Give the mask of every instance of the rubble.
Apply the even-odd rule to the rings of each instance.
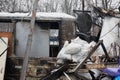
[[[111,80],[114,78],[117,80],[118,77],[119,79],[120,74],[120,70],[119,65],[120,61],[119,52],[120,54],[119,38],[119,30],[118,23],[120,22],[119,15],[116,13],[110,10],[104,10],[100,8],[95,7],[94,9],[99,13],[99,17],[103,17],[101,18],[103,21],[103,25],[98,31],[99,33],[95,36],[91,36],[90,30],[91,26],[92,28],[91,23],[92,25],[91,21],[92,19],[90,17],[90,25],[88,31],[87,29],[88,32],[85,31],[86,34],[80,32],[80,34],[77,34],[78,37],[75,38],[70,40],[70,38],[68,39],[68,36],[65,36],[66,33],[68,33],[67,30],[63,30],[65,29],[69,29],[64,27],[62,31],[61,34],[64,38],[61,42],[59,46],[64,43],[63,47],[62,47],[57,56],[57,59],[52,57],[53,58],[30,58],[28,65],[26,79],[27,80],[31,79],[36,80],[36,79],[41,80],[86,80]],[[6,72],[7,73],[7,77],[8,79],[11,78],[18,80],[20,76],[20,72],[22,67],[23,59],[20,58],[20,59],[13,58],[11,57],[12,60],[6,60],[8,61],[7,64],[11,64],[6,67],[7,68],[6,70],[10,71],[10,73]],[[56,16],[53,17],[51,13],[50,17],[56,18]],[[71,36],[72,32],[67,35]],[[86,40],[86,39],[91,39],[87,41]],[[82,38],[80,38],[80,37],[82,34]],[[12,71],[14,68],[14,73]],[[66,41],[67,39],[70,41]],[[18,74],[15,75],[15,72],[16,73]],[[63,17],[65,16],[60,15]],[[73,17],[68,16],[71,18]],[[70,22],[67,23],[70,25],[72,25],[68,23]],[[83,38],[86,37],[87,35],[87,38]],[[12,14],[11,18],[13,16]],[[74,28],[70,29],[73,30],[73,29]],[[39,49],[39,48],[40,47],[36,48]],[[92,38],[94,37],[95,39]]]
[[[101,32],[99,40],[99,41],[102,40],[104,41],[99,44],[103,47],[99,47],[97,48],[99,49],[93,49],[96,44],[95,42],[91,42],[89,43],[77,37],[76,39],[71,40],[71,43],[68,43],[68,41],[66,41],[64,46],[59,53],[57,57],[58,59],[57,63],[61,62],[60,63],[68,64],[70,63],[65,63],[64,59],[65,60],[72,60],[70,61],[78,63],[76,67],[74,67],[71,71],[70,69],[70,73],[78,72],[77,70],[81,68],[83,63],[89,66],[89,63],[92,64],[91,67],[90,72],[88,70],[87,74],[85,73],[81,76],[84,76],[85,77],[89,72],[90,74],[89,79],[94,80],[101,79],[99,80],[112,80],[115,76],[119,76],[120,75],[119,70],[119,63],[118,65],[119,57],[119,52],[120,48],[119,46],[120,44],[118,43],[119,41],[119,36],[118,38],[119,32],[118,25],[120,21],[119,17],[118,17],[117,13],[114,12],[109,10],[104,10],[100,8],[95,8],[100,15],[103,19],[103,25],[101,29]],[[105,76],[105,77],[100,79],[100,76],[102,72]],[[91,60],[99,60],[97,63],[98,64],[95,64],[95,61],[93,63]],[[90,58],[90,62],[87,62],[88,58],[89,60]],[[81,74],[82,73],[78,73],[80,77]],[[111,66],[113,68],[110,68],[110,64]],[[93,55],[94,51],[95,50],[95,55],[94,53]],[[101,59],[104,58],[104,60]],[[86,68],[85,65],[84,68]],[[93,73],[91,73],[92,70]],[[91,59],[94,58],[96,59]],[[97,66],[96,68],[95,65]],[[92,69],[93,68],[95,69]]]

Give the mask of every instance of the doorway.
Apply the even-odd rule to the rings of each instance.
[[[60,33],[59,28],[60,26],[58,22],[52,22],[50,25],[50,41],[49,39],[50,43],[49,41],[50,49],[50,55],[48,56],[52,57],[56,57],[59,51],[60,41],[60,35],[59,31]]]

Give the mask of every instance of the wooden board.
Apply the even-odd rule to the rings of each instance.
[[[10,56],[11,55],[13,51],[12,52],[13,48],[13,36],[12,32],[1,32],[0,35],[0,37],[7,37],[8,39],[8,48],[7,55]]]
[[[8,39],[9,38],[3,37],[1,38],[0,39],[0,52],[1,56],[0,57],[0,80],[4,80],[5,67],[6,63],[7,52],[6,48],[7,50],[8,44]]]

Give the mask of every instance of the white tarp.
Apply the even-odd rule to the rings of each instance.
[[[92,48],[93,47],[94,47],[96,43],[95,42],[87,43],[86,41],[82,40],[78,37],[76,39],[72,40],[71,39],[71,43],[68,43],[68,41],[66,41],[63,47],[58,54],[57,59],[58,57],[58,64],[60,60],[61,61],[63,60],[61,59],[65,59],[72,60],[74,62],[78,62],[82,61],[85,57],[88,57],[86,56],[90,53],[89,52]]]

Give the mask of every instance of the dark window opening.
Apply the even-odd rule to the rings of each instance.
[[[50,23],[46,22],[40,22],[36,24],[42,29],[48,30],[50,26]]]
[[[59,23],[58,22],[54,22],[50,24],[50,57],[56,57],[59,51]]]

